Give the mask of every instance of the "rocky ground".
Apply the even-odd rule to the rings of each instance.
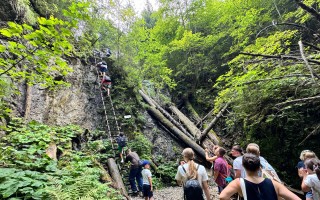
[[[162,188],[164,189],[154,191],[154,199],[157,200],[183,200],[183,191],[182,187],[168,187],[166,188]],[[215,186],[210,186],[211,199],[218,199],[217,187]],[[142,197],[131,197],[131,200],[140,200],[145,199]]]

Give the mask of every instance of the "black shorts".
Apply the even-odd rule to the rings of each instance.
[[[149,197],[149,198],[153,197],[153,192],[151,191],[151,187],[152,186],[143,184],[143,197]]]

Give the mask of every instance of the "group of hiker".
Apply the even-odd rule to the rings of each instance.
[[[130,162],[129,181],[133,196],[134,195],[138,195],[145,198],[145,200],[153,200],[152,174],[150,170],[150,162],[147,160],[141,160],[138,154],[130,149],[131,148],[127,148],[125,152],[125,159],[123,158],[124,150],[127,144],[126,145],[126,140],[127,140],[123,133],[120,133],[118,137],[116,139],[117,145],[118,143],[119,156],[121,160],[121,163],[126,162],[124,163]],[[138,184],[138,188],[136,184],[136,182]]]
[[[99,71],[99,75],[101,78],[101,83],[100,81],[101,88],[105,90],[106,91],[108,96],[110,95],[111,81],[110,75],[107,64],[105,61],[101,61],[96,64],[96,68],[97,67]],[[100,58],[105,56],[106,57],[110,57],[112,53],[111,52],[109,48],[106,48],[105,52],[103,53],[99,51],[96,52]]]
[[[266,159],[260,156],[260,149],[258,145],[254,143],[250,143],[246,148],[246,152],[244,155],[242,148],[238,145],[233,146],[230,153],[234,159],[233,166],[229,165],[225,157],[226,151],[223,147],[217,146],[213,147],[214,156],[209,156],[209,149],[205,150],[206,161],[213,162],[213,180],[218,187],[219,199],[226,200],[233,199],[258,200],[277,200],[279,197],[285,199],[296,200],[301,199],[285,187],[279,178],[276,172]],[[208,184],[208,174],[203,166],[194,162],[195,156],[192,148],[187,148],[182,151],[183,161],[180,162],[175,179],[179,185],[183,185],[184,195],[184,200],[198,200],[211,199]],[[302,180],[301,185],[302,191],[306,192],[306,200],[320,200],[320,163],[315,153],[309,150],[303,150],[300,156],[301,161],[297,164],[298,174]]]

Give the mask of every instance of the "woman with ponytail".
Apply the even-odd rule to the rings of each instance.
[[[185,148],[182,153],[184,161],[181,162],[179,167],[175,178],[177,181],[178,185],[184,185],[188,180],[193,179],[198,180],[207,200],[210,200],[210,195],[207,180],[208,182],[208,176],[204,166],[198,164],[194,162],[195,155],[194,154],[193,150],[190,148]],[[200,198],[198,199],[191,199],[193,200],[197,200],[202,199]]]
[[[312,190],[313,200],[320,200],[320,161],[316,158],[310,158],[312,159],[307,159],[304,164],[306,169],[300,169],[300,174],[302,174],[303,178],[303,180],[301,184],[301,187],[304,192],[306,192],[310,191],[311,188]]]

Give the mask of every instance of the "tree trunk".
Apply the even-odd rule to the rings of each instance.
[[[179,109],[174,106],[170,106],[169,108],[172,112],[176,114],[176,115],[187,128],[192,135],[197,138],[200,136],[201,132],[193,123],[193,122],[186,117]]]
[[[206,114],[207,115],[203,117],[196,125],[198,128],[198,125],[203,124],[202,123],[207,117],[211,116],[214,110],[213,108],[211,111],[210,109],[210,112]],[[199,126],[201,127],[203,125]]]
[[[122,178],[115,161],[113,158],[109,158],[107,161],[108,168],[109,172],[110,173],[112,178],[116,184],[116,187],[121,190],[121,194],[125,196],[128,200],[129,199],[125,186],[123,182]]]
[[[166,117],[176,126],[185,134],[189,136],[187,137],[193,138],[193,136],[188,133],[188,131],[178,122],[165,110],[156,102],[142,91],[143,90],[139,90],[139,92],[145,100],[148,103],[152,106],[155,107]]]
[[[25,105],[25,112],[24,119],[27,121],[29,119],[31,106],[31,97],[32,86],[30,86],[27,82],[26,84],[26,90]]]
[[[202,147],[188,137],[183,133],[166,118],[160,111],[153,107],[151,107],[147,110],[149,110],[154,117],[155,117],[167,128],[181,140],[190,147],[199,155],[204,159],[205,159],[205,152]]]
[[[222,115],[229,105],[231,103],[227,103],[220,111],[211,122],[208,126],[202,133],[199,139],[197,140],[201,142],[200,143],[203,141],[209,132],[213,127],[217,121]]]
[[[186,98],[185,105],[187,109],[190,113],[192,117],[190,118],[193,118],[197,123],[200,122],[201,118],[200,117],[196,111],[193,107],[189,100],[187,99]]]
[[[102,164],[100,163],[95,159],[93,159],[93,163],[100,168],[101,172],[102,170],[101,176],[101,180],[105,182],[111,182],[113,181],[111,177]]]

